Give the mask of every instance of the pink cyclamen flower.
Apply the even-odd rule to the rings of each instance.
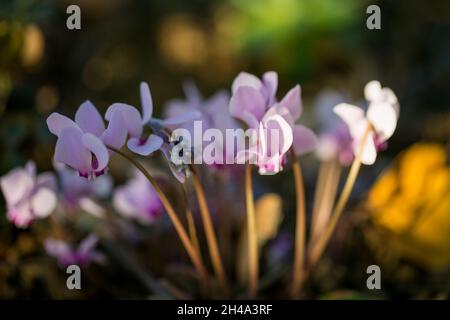
[[[57,198],[54,191],[55,187],[55,182],[53,174],[49,173],[44,173],[36,175],[35,163],[31,161],[26,164],[25,168],[17,168],[0,178],[0,186],[6,201],[7,213],[8,220],[15,224],[18,228],[26,228],[33,220],[46,217],[53,211],[57,203]]]
[[[251,137],[250,146],[248,149],[238,152],[237,159],[238,163],[241,163],[245,160],[257,165],[259,169],[259,174],[264,175],[272,175],[282,171],[284,163],[286,162],[286,153],[292,145],[293,141],[293,134],[291,128],[281,115],[277,114],[267,115],[259,122],[259,127]]]
[[[81,241],[77,248],[72,248],[66,241],[51,239],[46,239],[44,245],[47,254],[57,259],[59,266],[64,268],[70,265],[86,266],[93,262],[103,264],[106,260],[103,254],[95,250],[99,239],[96,235],[89,235],[88,237]]]
[[[353,140],[353,150],[355,155],[361,147],[360,145],[368,127],[371,128],[365,143],[362,147],[361,163],[369,165],[376,161],[377,152],[394,133],[397,123],[399,115],[399,105],[397,97],[391,89],[386,87],[382,88],[380,82],[376,81],[371,81],[365,87],[364,91],[365,97],[369,104],[367,112],[356,106],[344,103],[339,104],[334,107],[334,112],[344,120],[348,127]]]
[[[105,173],[110,157],[107,147],[121,148],[125,143],[127,135],[123,116],[119,113],[110,116],[108,126],[105,130],[105,125],[101,116],[96,108],[90,101],[85,101],[78,109],[75,115],[75,121],[58,113],[52,113],[47,119],[47,124],[50,131],[58,137],[55,149],[54,160],[58,163],[63,163],[69,166],[78,172],[80,176],[90,179],[97,177]]]
[[[292,146],[298,155],[312,151],[317,143],[317,138],[311,130],[295,123],[301,116],[302,110],[299,84],[290,90],[280,102],[276,101],[276,93],[278,85],[278,75],[274,72],[266,72],[260,80],[255,76],[242,71],[234,80],[232,86],[232,95],[229,107],[230,114],[234,117],[241,120],[251,128],[258,130],[257,138],[248,151],[249,155],[253,154],[257,159],[256,163],[259,168],[260,174],[274,174],[280,171],[285,160],[285,153]],[[268,137],[273,136],[273,130],[278,131],[278,141],[267,141]]]
[[[143,224],[150,224],[161,215],[163,207],[158,195],[153,187],[141,172],[135,170],[134,177],[127,182],[124,186],[117,187],[113,196],[113,202],[114,206],[119,213],[126,217],[135,219]]]
[[[149,86],[146,82],[141,82],[140,87],[140,94],[142,114],[133,106],[123,103],[114,103],[106,110],[105,118],[110,121],[115,113],[120,113],[125,120],[125,127],[130,137],[127,144],[128,148],[137,154],[146,156],[160,149],[164,142],[163,138],[158,135],[152,134],[144,134],[144,128],[148,125],[154,129],[155,127],[160,128],[174,126],[190,120],[199,116],[198,113],[186,113],[178,115],[174,117],[162,120],[152,118],[153,110],[153,103]]]
[[[293,135],[293,147],[297,155],[304,154],[313,151],[317,144],[317,137],[312,131],[304,126],[295,124],[302,114],[302,107],[300,93],[300,86],[297,85],[293,88],[278,102],[276,98],[276,93],[278,85],[278,76],[276,72],[271,71],[263,74],[262,80],[251,74],[242,71],[234,80],[232,86],[232,95],[229,109],[232,116],[245,122],[251,128],[258,128],[263,118],[274,114],[279,114],[285,119],[292,129]]]

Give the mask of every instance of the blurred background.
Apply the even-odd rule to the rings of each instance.
[[[301,123],[319,129],[316,110],[317,98],[325,89],[346,93],[352,101],[362,101],[364,84],[374,79],[393,89],[400,101],[401,113],[397,131],[374,166],[363,168],[351,200],[351,214],[346,214],[329,251],[306,289],[311,298],[448,298],[450,290],[450,171],[448,164],[450,125],[450,1],[269,0],[154,0],[150,1],[114,0],[40,0],[0,1],[0,176],[33,158],[39,170],[51,170],[55,139],[47,130],[45,119],[53,110],[71,116],[82,102],[89,98],[102,112],[116,100],[139,105],[138,82],[145,80],[151,87],[156,114],[161,115],[166,101],[184,96],[182,86],[186,78],[195,81],[203,95],[209,96],[219,89],[230,89],[233,78],[242,70],[258,75],[272,69],[279,73],[279,97],[296,84],[301,84],[304,112]],[[131,276],[116,264],[91,270],[92,286],[75,294],[65,289],[64,270],[49,275],[48,270],[58,270],[54,261],[43,257],[42,240],[47,226],[19,231],[5,219],[5,202],[0,200],[0,298],[43,297],[47,298],[148,297],[141,278]],[[284,216],[277,236],[266,245],[276,260],[291,264],[291,257],[273,254],[271,246],[291,253],[295,202],[289,169],[285,176],[256,177],[257,198],[270,191],[282,196]],[[281,273],[272,272],[269,261],[264,268],[273,277],[266,280],[265,297],[280,297],[286,284]],[[382,291],[372,292],[365,287],[366,267],[371,264],[379,264],[383,269]],[[317,160],[311,155],[303,159],[308,200],[312,198],[318,169]],[[381,30],[367,30],[366,7],[376,3],[381,9]],[[68,30],[66,9],[71,3],[81,7],[81,30]],[[112,173],[119,183],[126,178],[121,163],[112,164]],[[437,180],[430,172],[436,169],[442,181],[441,192],[431,191]],[[148,264],[152,266],[157,278],[164,276],[163,268],[152,260]],[[134,248],[152,250],[151,239]],[[403,230],[413,219],[418,228],[411,232]],[[425,218],[415,221],[418,214]]]

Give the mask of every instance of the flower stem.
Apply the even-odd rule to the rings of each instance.
[[[119,150],[112,147],[108,146],[109,149],[117,153],[132,163],[137,169],[141,171],[148,180],[153,186],[155,190],[158,194],[163,205],[169,217],[172,222],[179,237],[187,253],[200,276],[202,280],[204,286],[206,287],[208,282],[208,276],[200,255],[195,248],[190,239],[176,213],[165,194],[163,192],[157,182],[140,163],[129,156],[125,153]]]
[[[206,236],[209,252],[214,270],[222,288],[227,292],[228,290],[228,286],[221,257],[218,246],[217,238],[214,229],[204,190],[201,183],[200,178],[194,166],[192,164],[190,168],[192,175],[192,180],[194,188],[197,198],[199,206],[201,216],[203,221],[204,231]]]
[[[296,219],[295,242],[294,267],[293,270],[293,283],[291,293],[292,298],[298,298],[302,284],[304,275],[303,273],[304,269],[305,241],[306,218],[305,209],[304,186],[300,163],[298,162],[297,157],[293,148],[291,148],[291,155],[297,203],[296,206]]]
[[[252,298],[256,297],[258,289],[258,279],[259,275],[258,264],[258,247],[256,231],[255,212],[253,196],[252,179],[251,168],[250,164],[246,164],[245,169],[245,196],[246,200],[247,222],[248,245],[249,261],[249,278],[248,276],[249,293]]]
[[[358,174],[361,164],[361,158],[365,143],[373,129],[369,123],[364,134],[358,151],[352,164],[344,186],[331,217],[329,224],[322,235],[318,239],[314,246],[311,249],[308,259],[308,272],[312,269],[320,259],[333,233],[342,214],[350,195]]]

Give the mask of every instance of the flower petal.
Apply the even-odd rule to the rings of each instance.
[[[0,183],[1,189],[4,195],[6,202],[9,206],[13,206],[29,195],[29,194],[33,188],[34,181],[25,169],[18,168],[13,170],[4,176],[0,179]]]
[[[92,169],[96,171],[100,171],[104,169],[108,164],[109,158],[109,154],[107,149],[103,142],[99,138],[94,135],[90,133],[85,133],[82,138],[83,145],[95,156],[96,163],[92,163]]]
[[[365,118],[364,111],[360,108],[356,106],[350,104],[344,103],[340,103],[333,108],[334,113],[336,113],[347,125],[351,134],[354,139],[361,139],[360,135],[365,132],[359,132],[359,127],[361,127],[361,122],[365,122]]]
[[[121,112],[124,120],[127,131],[132,137],[140,137],[142,133],[142,119],[140,114],[138,110],[132,106],[127,104],[121,103],[113,103],[107,110],[105,116],[106,120],[111,121],[114,113],[117,112]]]
[[[265,102],[263,97],[260,92],[253,88],[248,86],[240,86],[236,91],[231,98],[229,107],[230,113],[232,116],[245,122],[249,127],[258,128],[258,123],[262,118],[265,112]]]
[[[397,114],[395,108],[391,105],[387,103],[371,103],[367,111],[367,118],[370,122],[374,128],[382,142],[393,136],[397,123]]]
[[[89,173],[91,170],[91,154],[87,148],[83,145],[82,138],[83,134],[81,130],[76,126],[70,126],[61,130],[59,137],[56,144],[55,151],[54,160],[65,164],[82,173]]]
[[[308,153],[312,151],[316,148],[318,143],[318,139],[314,132],[308,128],[300,125],[295,125],[293,129],[293,147],[296,154],[300,155]]]
[[[77,125],[81,128],[84,133],[91,133],[99,137],[105,130],[105,126],[102,118],[100,114],[94,105],[90,101],[86,101],[81,104],[77,111],[75,115],[75,121]]]
[[[268,101],[268,105],[272,105],[275,103],[276,99],[276,94],[278,86],[278,75],[277,73],[273,71],[269,71],[269,72],[264,73],[262,79],[263,79],[264,87],[266,88]]]
[[[301,95],[301,90],[299,85],[297,85],[289,91],[280,102],[279,105],[288,109],[291,115],[295,122],[298,118],[299,118],[302,112]]]
[[[271,141],[266,137],[267,147],[272,150],[268,150],[267,154],[271,157],[277,154],[281,155],[288,151],[292,145],[293,141],[293,134],[291,126],[289,124],[281,115],[275,114],[265,120],[264,126],[268,129],[267,133],[271,136],[270,130],[274,129],[279,131],[278,138],[279,141]]]
[[[234,95],[240,87],[246,86],[247,87],[251,87],[255,89],[256,91],[260,92],[260,91],[262,87],[262,83],[259,78],[249,73],[245,72],[241,72],[234,80],[232,84],[232,94]]]
[[[163,140],[161,137],[151,134],[143,144],[141,140],[142,139],[134,138],[129,139],[128,143],[127,144],[129,149],[134,152],[141,155],[146,156],[161,148],[162,144],[163,144]]]
[[[72,120],[65,116],[58,113],[54,112],[47,118],[46,122],[50,132],[57,136],[59,136],[60,133],[62,129],[69,126],[73,126],[77,127],[77,124]]]
[[[127,133],[126,123],[124,118],[122,112],[116,110],[116,112],[113,112],[110,118],[107,129],[102,133],[101,139],[105,144],[105,145],[113,147],[119,150],[125,144],[127,137],[128,131]]]
[[[141,82],[140,87],[141,106],[142,108],[142,124],[146,124],[151,119],[153,111],[153,105],[152,98],[149,86],[146,82]]]
[[[364,145],[361,156],[361,162],[366,165],[371,165],[375,162],[377,155],[376,146],[375,146],[373,133],[370,133],[367,138],[366,142]],[[359,145],[359,141],[355,141],[354,145],[353,143],[353,148],[355,156],[356,156],[359,151],[360,146]]]
[[[378,101],[382,100],[383,98],[382,87],[380,82],[374,80],[369,82],[365,85],[364,91],[364,95],[367,101],[371,102]]]
[[[34,215],[41,218],[46,217],[55,209],[57,202],[57,198],[54,192],[47,188],[40,188],[33,196],[31,199],[31,207],[33,211]]]

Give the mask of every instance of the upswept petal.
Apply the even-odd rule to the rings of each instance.
[[[265,88],[268,100],[268,105],[272,105],[275,103],[276,99],[276,94],[278,86],[278,75],[277,73],[273,71],[269,71],[269,72],[264,73],[262,79],[263,79],[263,83]]]
[[[188,110],[163,120],[162,121],[163,125],[166,126],[174,126],[182,124],[187,122],[196,120],[201,118],[202,116],[201,112],[197,110]]]
[[[111,121],[114,113],[117,112],[121,112],[124,120],[127,131],[132,137],[140,137],[143,129],[142,124],[142,118],[138,110],[132,106],[127,104],[121,103],[113,103],[107,110],[105,116],[106,120]]]
[[[295,125],[293,129],[293,146],[294,150],[297,155],[302,155],[308,153],[312,151],[317,147],[318,143],[318,139],[312,130],[304,126],[299,125]]]
[[[246,122],[249,127],[257,128],[252,118],[254,118],[258,122],[261,120],[265,112],[265,103],[263,98],[261,94],[254,88],[247,86],[240,86],[236,91],[231,98],[229,107],[230,113],[232,116]]]
[[[299,85],[297,85],[289,91],[283,98],[279,103],[279,105],[288,109],[291,114],[291,115],[295,122],[301,115],[302,111],[301,96],[301,90]]]
[[[61,130],[69,126],[73,126],[77,127],[77,125],[74,121],[67,117],[58,113],[54,112],[47,118],[46,122],[50,132],[57,136],[59,136]]]
[[[367,111],[367,118],[370,122],[374,128],[377,134],[382,141],[389,139],[393,134],[396,128],[397,122],[397,114],[395,108],[390,104],[381,102],[383,103],[371,103]]]
[[[91,170],[91,163],[92,157],[89,151],[83,144],[82,138],[83,134],[81,130],[77,127],[73,126],[69,126],[61,130],[59,137],[56,144],[55,151],[54,160],[65,164],[82,173],[89,173]]]
[[[145,82],[141,82],[140,87],[140,93],[142,112],[142,124],[145,124],[151,119],[153,111],[153,103],[151,94],[150,89],[147,83]]]
[[[244,87],[242,86],[250,87],[254,88],[256,91],[260,92],[263,85],[260,79],[257,77],[249,73],[245,72],[241,72],[234,80],[232,84],[232,94],[234,95],[237,91],[239,87]]]
[[[19,202],[28,195],[29,195],[33,188],[33,180],[30,176],[23,168],[18,168],[13,170],[9,173],[1,178],[0,183],[1,189],[4,195],[6,202],[9,206],[13,206]]]
[[[113,113],[110,118],[107,129],[102,133],[101,139],[105,144],[105,145],[113,147],[119,149],[126,143],[127,135],[127,131],[126,124],[122,112],[118,111]]]
[[[85,133],[92,133],[98,137],[105,131],[105,126],[102,118],[100,114],[94,105],[88,100],[81,104],[77,111],[75,115],[75,121],[79,128]]]

